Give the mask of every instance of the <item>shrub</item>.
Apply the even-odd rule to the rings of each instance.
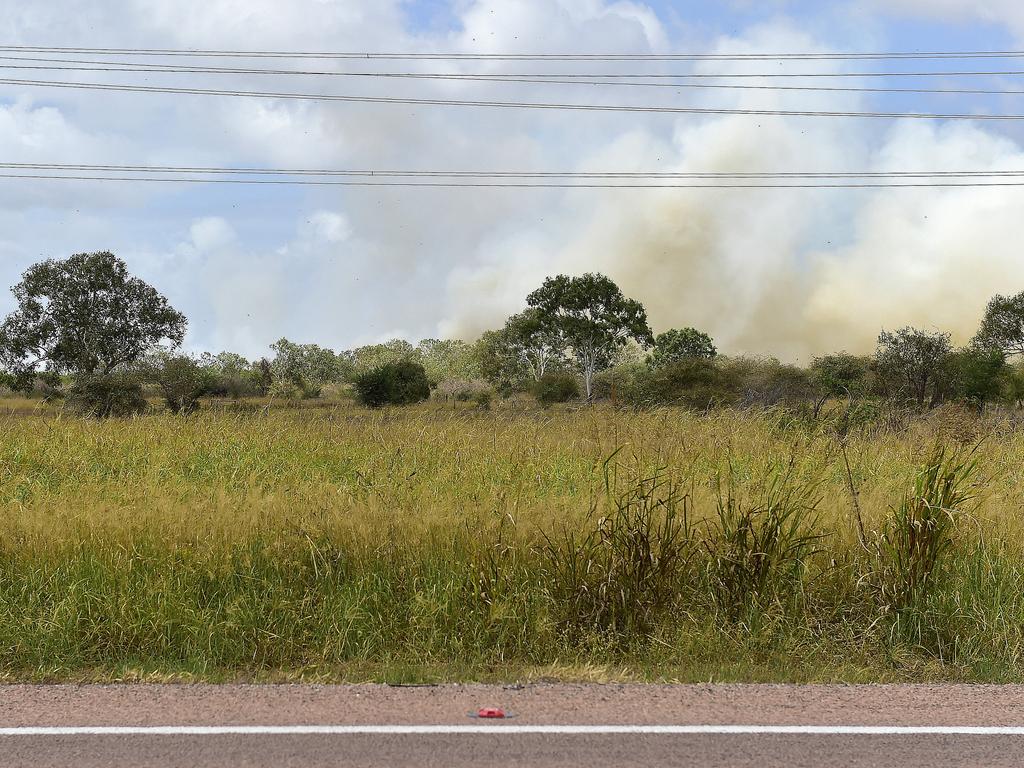
[[[477,379],[448,378],[440,380],[434,390],[435,397],[441,398],[445,401],[466,402],[475,401],[482,392],[493,392],[490,386],[485,380]]]
[[[722,361],[721,368],[725,376],[727,389],[736,393],[736,405],[748,407],[795,406],[813,401],[819,392],[807,370],[783,363],[773,358],[737,357]]]
[[[41,395],[47,401],[63,397],[63,381],[59,373],[55,371],[43,371],[37,375],[36,385],[36,389]]]
[[[651,369],[643,362],[630,362],[617,365],[600,372],[594,376],[593,391],[595,399],[610,400],[614,403],[635,406],[641,402],[640,389],[650,375]]]
[[[567,402],[580,397],[581,392],[579,378],[570,372],[562,371],[546,372],[534,386],[535,395],[542,406],[549,407],[554,404]]]
[[[216,375],[212,370],[201,365],[198,361],[187,355],[154,355],[145,361],[140,368],[146,379],[156,385],[162,395],[168,410],[177,415],[190,415],[199,409],[199,398],[213,391],[216,381]]]
[[[69,407],[80,414],[97,418],[124,417],[139,415],[147,409],[148,405],[139,382],[135,377],[124,374],[78,376],[68,390],[66,401]]]
[[[289,401],[297,401],[303,398],[303,390],[297,385],[289,380],[278,380],[269,386],[267,393],[271,398]]]
[[[688,408],[701,409],[729,404],[736,398],[731,383],[719,364],[712,359],[689,357],[650,371],[639,380],[639,384],[632,395],[635,405],[641,406],[662,405],[680,405]]]
[[[810,366],[810,376],[823,397],[859,397],[868,393],[872,386],[872,362],[870,357],[853,355],[845,352],[831,354],[815,357]]]
[[[358,401],[369,407],[381,407],[387,405],[406,405],[421,402],[430,397],[430,388],[425,369],[421,364],[407,360],[403,360],[382,365],[358,376],[355,383]]]
[[[493,397],[493,393],[490,389],[487,389],[476,392],[473,399],[477,407],[482,410],[490,410]]]

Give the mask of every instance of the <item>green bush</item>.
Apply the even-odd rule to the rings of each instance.
[[[268,394],[271,398],[289,401],[297,401],[302,399],[304,395],[303,390],[297,385],[289,380],[279,380],[272,383],[268,389]]]
[[[557,403],[562,403],[579,398],[581,393],[580,384],[577,376],[564,370],[545,373],[535,385],[534,390],[535,395],[542,406],[547,407]]]
[[[728,388],[736,394],[735,404],[745,407],[797,406],[811,402],[818,396],[819,389],[812,380],[808,371],[793,365],[785,364],[774,358],[766,357],[744,357],[721,359],[721,369],[726,378]]]
[[[79,376],[72,384],[67,393],[66,402],[71,409],[80,414],[97,418],[128,417],[141,414],[147,409],[148,404],[143,394],[141,385],[136,378],[125,374],[111,374],[105,375]]]
[[[177,355],[162,353],[151,355],[138,366],[138,371],[145,381],[156,386],[160,392],[169,411],[176,415],[191,415],[200,408],[200,398],[210,393],[216,384],[216,373],[189,355]]]
[[[406,360],[387,363],[360,375],[356,379],[355,384],[358,401],[369,407],[381,407],[387,405],[409,405],[427,400],[430,396],[430,385],[424,368],[421,364]]]
[[[809,373],[821,396],[837,398],[842,397],[861,397],[871,392],[874,385],[874,376],[871,357],[854,355],[845,352],[817,356],[811,362]]]
[[[721,366],[713,359],[690,357],[650,370],[638,380],[638,384],[631,394],[633,404],[637,406],[678,405],[694,409],[702,409],[729,404],[735,400],[735,387]]]
[[[615,400],[638,408],[668,405],[700,410],[728,406],[755,406],[796,405],[814,400],[817,391],[807,371],[769,358],[764,359],[744,357],[733,358],[688,356],[656,366],[626,365],[605,371],[598,377],[595,390],[601,397],[610,398],[614,390]]]
[[[646,363],[638,362],[631,362],[618,365],[595,374],[593,385],[594,399],[609,400],[616,404],[635,406],[642,400],[641,389],[650,375],[651,370]]]

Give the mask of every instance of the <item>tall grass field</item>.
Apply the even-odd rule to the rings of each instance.
[[[639,413],[600,406],[548,411],[503,402],[493,410],[434,405],[374,412],[344,403],[315,408],[206,408],[189,419],[164,415],[101,421],[73,418],[11,401],[0,416],[0,676],[7,680],[381,680],[393,682],[518,679],[786,680],[1020,680],[1024,671],[1024,434],[1004,416],[985,417],[949,409],[894,425],[873,419],[851,427],[836,410],[813,420],[773,411],[694,413],[675,409]]]

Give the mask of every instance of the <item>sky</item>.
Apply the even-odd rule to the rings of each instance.
[[[0,315],[13,309],[13,298],[3,291],[34,261],[99,250],[112,250],[190,318],[188,349],[260,356],[280,337],[342,349],[392,338],[474,337],[524,307],[526,295],[550,274],[601,271],[646,305],[654,331],[690,325],[708,331],[725,353],[768,354],[799,362],[828,351],[870,352],[880,329],[909,325],[951,331],[959,342],[969,339],[991,294],[1024,291],[1024,261],[1018,243],[1024,188],[715,190],[413,189],[114,183],[0,179]],[[1014,122],[545,111],[64,90],[0,84],[0,162],[293,168],[545,171],[753,171],[1024,170],[1024,128]],[[750,53],[1024,49],[1024,5],[1017,0],[719,0],[714,2],[562,0],[94,0],[0,1],[1,44],[123,48],[454,53]],[[328,77],[288,78],[248,75],[65,73],[6,70],[0,77],[427,98],[859,111],[1024,112],[1024,96],[711,91]],[[317,61],[315,66],[340,70],[642,72],[861,72],[883,66],[939,69],[943,62],[870,62],[630,64]],[[1022,80],[1004,76],[978,82],[986,87],[1022,87]],[[846,85],[868,85],[869,78],[844,78]],[[970,61],[950,68],[996,66]]]

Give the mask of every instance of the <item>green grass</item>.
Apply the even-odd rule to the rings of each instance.
[[[372,413],[345,402],[235,414],[211,408],[188,420],[158,414],[127,421],[86,422],[12,400],[0,416],[0,677],[9,680],[203,679],[424,681],[533,679],[752,680],[1020,680],[1024,669],[1024,521],[1020,490],[1024,437],[1003,420],[981,421],[953,410],[931,415],[898,432],[869,426],[848,437],[848,451],[868,542],[861,544],[834,428],[774,412],[695,415],[679,410],[633,413],[600,407],[546,412],[506,402],[489,411],[432,405]],[[975,454],[969,506],[947,511],[924,586],[896,602],[877,586],[896,567],[890,549],[901,510],[936,511],[912,492],[939,444],[951,454],[990,433]]]

